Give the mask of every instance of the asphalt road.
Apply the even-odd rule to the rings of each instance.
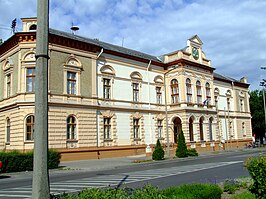
[[[64,192],[76,192],[87,187],[108,187],[106,186],[121,187],[125,186],[134,188],[140,187],[148,183],[163,188],[180,184],[197,182],[206,183],[218,183],[227,179],[232,179],[240,177],[249,176],[249,174],[243,164],[245,159],[252,156],[257,156],[261,153],[266,154],[266,149],[252,149],[242,151],[228,152],[219,154],[215,154],[193,158],[167,160],[163,161],[138,164],[132,164],[124,166],[118,166],[111,169],[100,171],[68,170],[57,170],[50,173],[50,188],[51,192],[56,194]],[[24,172],[17,175],[2,175],[0,178],[0,198],[30,198],[31,194],[32,172]]]

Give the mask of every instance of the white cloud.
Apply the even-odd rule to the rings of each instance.
[[[80,27],[78,34],[92,38],[98,38],[104,41],[120,45],[124,37],[124,46],[130,48],[154,55],[159,55],[180,49],[185,47],[187,39],[196,34],[201,38],[204,44],[203,49],[209,59],[211,59],[214,67],[221,73],[236,78],[247,75],[252,89],[258,88],[259,76],[264,73],[264,79],[266,71],[261,71],[260,66],[266,65],[266,37],[265,14],[266,1],[258,0],[174,0],[114,0],[110,1],[106,0],[50,0],[50,27],[69,32],[72,23]],[[21,1],[13,0],[0,0],[0,11],[1,15],[0,28],[4,26],[9,27],[13,18],[36,16],[36,0],[25,0]],[[11,35],[9,30],[0,29],[0,38],[6,39]]]

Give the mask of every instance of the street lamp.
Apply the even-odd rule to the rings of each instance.
[[[263,88],[262,90],[263,96],[264,112],[265,118],[265,126],[266,124],[266,112],[265,97],[265,93],[266,81],[264,78],[262,82],[260,82],[260,86],[264,87]],[[266,131],[265,133],[265,138],[266,136]]]
[[[165,73],[164,74],[164,87],[165,103],[165,110],[166,124],[166,128],[167,144],[167,156],[170,157],[170,145],[169,140],[168,121],[168,116],[167,103],[167,99],[166,84],[166,75],[177,67],[174,66],[171,70],[169,70]]]

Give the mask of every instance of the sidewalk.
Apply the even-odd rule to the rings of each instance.
[[[60,163],[60,167],[64,170],[75,170],[94,171],[98,171],[102,170],[113,169],[118,167],[125,166],[136,165],[137,163],[135,162],[145,162],[146,159],[148,161],[146,162],[152,161],[152,157],[150,156],[142,155],[138,155],[136,156],[132,156],[115,158],[97,159],[90,160],[70,161],[64,161]],[[199,153],[199,157],[210,156],[216,155],[233,152],[245,150],[266,150],[262,148],[256,148],[254,149],[240,149],[224,151],[224,150],[220,151],[216,151],[202,152]],[[170,157],[174,157],[174,153],[173,155]]]

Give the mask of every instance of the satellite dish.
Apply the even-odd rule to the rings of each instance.
[[[78,26],[72,26],[71,29],[72,30],[72,34],[73,34],[80,29],[79,28]]]

